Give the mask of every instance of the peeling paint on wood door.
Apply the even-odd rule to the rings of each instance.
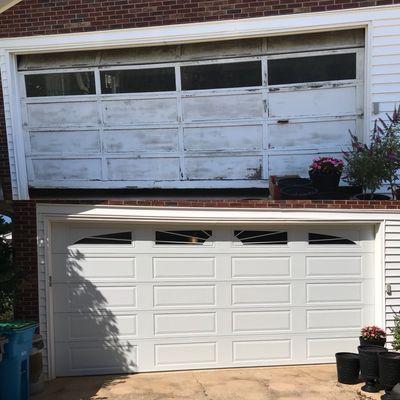
[[[47,69],[40,69],[40,60],[34,60],[29,68],[29,59],[25,59],[20,75],[23,122],[29,183],[33,187],[88,187],[105,188],[144,187],[189,188],[262,187],[270,174],[296,173],[305,176],[312,157],[324,154],[338,156],[349,144],[348,129],[362,137],[364,54],[360,36],[346,36],[343,32],[340,36],[316,34],[314,43],[310,42],[312,35],[302,35],[288,39],[262,39],[227,45],[209,44],[195,45],[191,48],[138,49],[136,58],[120,49],[120,59],[113,52],[101,51],[94,57],[87,55],[80,64],[77,55],[71,58],[69,69],[66,56],[51,68],[51,59],[47,59]],[[272,85],[268,81],[268,60],[346,54],[355,54],[357,58],[357,70],[354,79]],[[186,66],[220,65],[240,63],[261,63],[260,85],[245,87],[208,88],[200,90],[183,90],[181,83],[181,69]],[[106,69],[112,71],[161,68],[175,71],[175,91],[102,94],[101,72]],[[74,71],[93,71],[96,89],[95,94],[34,97],[26,97],[25,82],[26,76],[50,73],[70,73]],[[120,89],[121,81],[107,82]],[[303,47],[304,40],[309,42],[309,48]],[[106,66],[113,59],[114,66]]]

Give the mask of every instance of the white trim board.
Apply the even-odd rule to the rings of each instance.
[[[74,221],[102,223],[113,222],[162,224],[166,223],[217,224],[279,224],[305,224],[309,223],[340,224],[361,224],[375,226],[375,262],[379,270],[376,275],[375,290],[375,324],[386,327],[384,278],[385,270],[385,258],[384,231],[387,223],[400,223],[400,213],[396,212],[384,213],[373,210],[358,210],[354,212],[350,210],[304,210],[296,209],[288,210],[242,209],[180,208],[176,207],[154,208],[150,207],[67,205],[37,204],[38,257],[39,307],[40,329],[47,344],[44,355],[45,363],[45,370],[49,379],[53,379],[55,375],[54,364],[54,345],[52,313],[52,290],[48,283],[51,272],[51,226],[52,222],[69,221]]]
[[[393,109],[393,105],[399,102],[399,95],[388,84],[373,84],[371,77],[373,69],[376,76],[393,75],[398,63],[396,57],[385,61],[381,55],[378,59],[375,52],[380,49],[384,52],[390,52],[390,45],[397,38],[389,33],[393,27],[400,24],[400,5],[382,6],[335,11],[235,20],[175,25],[81,33],[0,39],[0,65],[2,73],[2,81],[13,194],[15,200],[29,199],[26,165],[20,110],[20,101],[18,94],[16,63],[16,55],[26,53],[33,53],[141,46],[161,45],[235,39],[354,28],[366,28],[366,41],[364,107],[365,137],[371,127],[372,114],[371,107],[372,102],[382,102],[384,111]],[[388,71],[383,73],[382,66]]]

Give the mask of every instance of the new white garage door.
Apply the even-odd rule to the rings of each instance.
[[[160,370],[332,362],[336,351],[354,351],[360,326],[373,322],[374,276],[372,228],[358,228],[319,226],[234,227],[198,226],[182,227],[117,225],[113,226],[68,225],[59,223],[53,226],[53,298],[56,376]]]

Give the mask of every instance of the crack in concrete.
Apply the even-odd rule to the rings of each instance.
[[[261,378],[256,378],[256,382],[260,383],[266,390],[266,396],[265,400],[273,400],[272,395],[271,386],[270,388],[269,380]]]
[[[193,377],[200,387],[204,398],[212,400],[211,398],[210,398],[205,386],[203,385],[195,374],[192,374]]]

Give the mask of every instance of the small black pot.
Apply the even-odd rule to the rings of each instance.
[[[390,395],[390,399],[393,400],[400,400],[400,383],[397,383],[393,388],[391,391]],[[387,395],[383,395],[381,398],[381,399],[385,397]]]
[[[322,192],[318,193],[317,193],[314,198],[316,199],[323,200],[344,200],[349,199],[349,195],[345,193],[339,192]]]
[[[386,343],[386,338],[374,339],[366,340],[361,336],[359,337],[360,345],[361,346],[379,346],[384,347]]]
[[[338,382],[346,384],[354,384],[358,382],[359,375],[360,369],[360,359],[358,354],[345,352],[336,353],[336,364],[337,368]]]
[[[280,193],[281,199],[313,199],[317,193],[317,189],[311,186],[285,186],[281,188]]]
[[[360,361],[361,377],[366,380],[366,384],[361,389],[366,392],[375,393],[379,391],[379,389],[377,386],[377,380],[379,379],[379,375],[378,354],[389,351],[385,348],[380,346],[374,346],[359,346],[358,349],[360,357]]]
[[[282,178],[278,180],[278,187],[281,188],[291,186],[310,186],[312,185],[310,180],[306,178]]]
[[[387,395],[383,398],[390,399],[390,394],[393,388],[400,380],[400,353],[394,352],[386,352],[378,354],[379,372],[379,381],[381,386],[385,391]]]
[[[355,194],[357,195],[353,196],[353,199],[362,200],[390,200],[390,197],[386,195],[380,194],[373,194],[373,195],[366,193],[362,193],[360,194]]]
[[[334,173],[328,174],[320,172],[315,172],[309,171],[310,179],[314,187],[318,189],[318,191],[323,192],[333,191],[338,188],[340,180],[341,173]]]

